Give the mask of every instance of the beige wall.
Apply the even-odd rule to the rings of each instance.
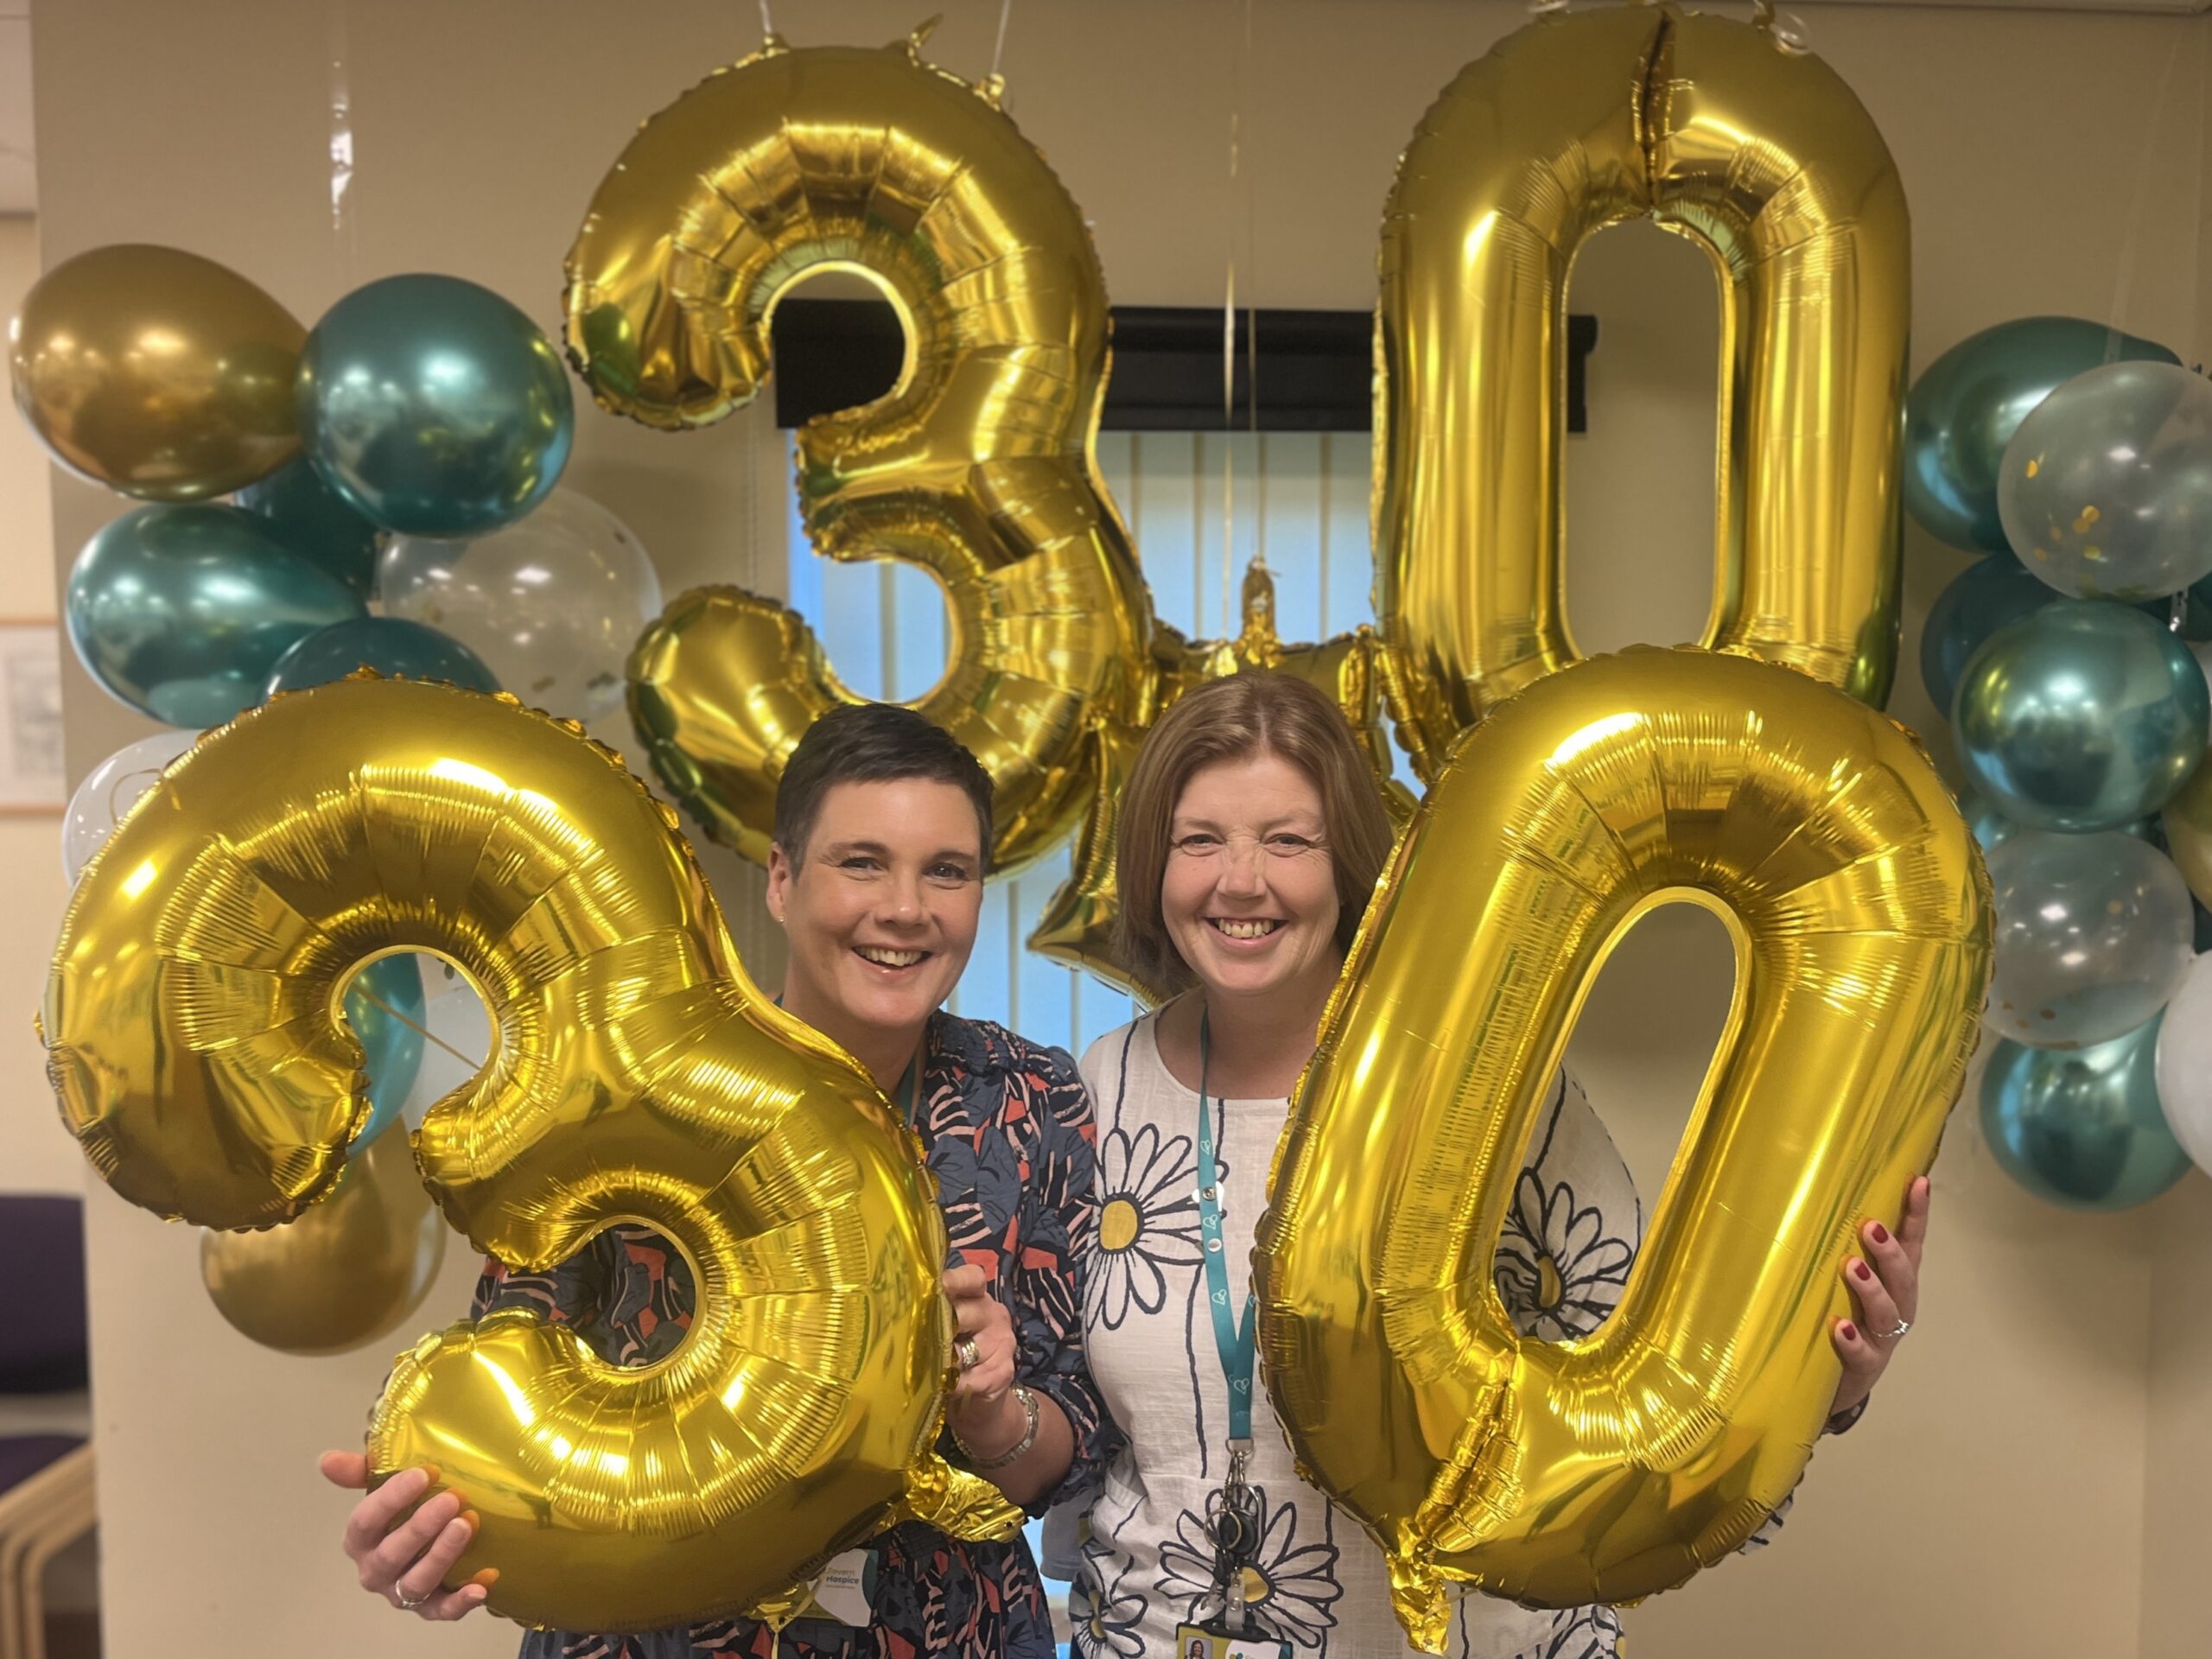
[[[69,1141],[60,1134],[43,1079],[43,1059],[24,1011],[35,1006],[48,953],[68,893],[60,866],[58,815],[0,816],[0,1064],[10,1085],[0,1090],[0,1192],[77,1191],[84,1168]],[[50,489],[45,455],[25,426],[13,418],[0,418],[0,618],[54,618],[58,613]],[[41,269],[35,224],[28,217],[0,215],[0,314],[11,317]]]
[[[1780,1544],[1630,1615],[1638,1656],[2001,1653],[2024,1659],[2197,1652],[2186,1593],[2211,1541],[2195,1493],[2212,1480],[2212,1376],[2203,1362],[2212,1190],[2201,1178],[2141,1215],[2087,1220],[2036,1207],[1993,1167],[1965,1114],[1942,1162],[1924,1324],[1860,1432],[1822,1451]],[[322,156],[328,7],[273,1],[70,0],[35,18],[45,257],[122,238],[175,242],[233,264],[311,319],[350,282],[421,267],[473,276],[552,321],[561,258],[588,191],[639,118],[751,42],[752,8],[720,0],[514,5],[386,0],[350,7],[358,156],[352,269],[327,231]],[[2109,312],[2122,252],[2130,254],[2126,326],[2199,351],[2202,22],[1806,6],[1815,44],[1859,90],[1895,148],[1916,210],[1916,362],[1985,322],[2032,311]],[[355,1433],[383,1360],[285,1361],[232,1337],[200,1294],[189,1241],[99,1192],[92,1228],[109,1637],[114,1652],[507,1652],[510,1630],[422,1632],[354,1592],[334,1548],[339,1500],[315,1491],[311,1454]],[[1226,111],[1238,7],[1152,0],[1021,0],[1006,50],[1013,106],[1093,218],[1115,296],[1124,302],[1215,303],[1221,297]],[[1257,255],[1239,290],[1265,305],[1370,305],[1376,222],[1395,155],[1449,70],[1522,20],[1519,6],[1475,0],[1277,0],[1255,8],[1249,144]],[[1687,248],[1617,232],[1589,256],[1575,297],[1605,321],[1592,380],[1594,430],[1569,456],[1574,611],[1586,647],[1694,632],[1708,584],[1711,284]],[[1629,940],[1593,996],[1574,1056],[1650,1193],[1655,1193],[1719,1023],[1729,969],[1716,931],[1692,915],[1666,913]],[[633,522],[674,587],[718,574],[766,584],[779,542],[781,461],[756,429],[664,439],[587,411],[572,480]],[[795,42],[892,39],[920,7],[785,2],[779,20]],[[1912,665],[1919,618],[1959,561],[1916,537],[1909,550],[1907,652],[1894,709],[1942,746]],[[78,674],[68,682],[71,766],[80,772],[140,728]],[[998,5],[952,0],[933,55],[970,74],[986,67]],[[116,506],[98,490],[55,480],[59,564]],[[458,1305],[467,1270],[456,1252],[437,1307]],[[716,866],[734,911],[751,895]],[[39,1099],[28,1053],[17,1092]]]

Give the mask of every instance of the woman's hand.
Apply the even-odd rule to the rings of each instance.
[[[1929,1208],[1929,1182],[1924,1175],[1915,1179],[1909,1187],[1899,1231],[1894,1236],[1879,1223],[1868,1222],[1860,1229],[1865,1254],[1847,1261],[1840,1271],[1859,1318],[1837,1320],[1831,1338],[1845,1368],[1831,1410],[1831,1417],[1853,1409],[1866,1399],[1894,1354],[1904,1325],[1916,1319],[1918,1281]]]
[[[988,1459],[1012,1447],[1026,1431],[1026,1414],[1012,1397],[1018,1345],[1010,1312],[988,1293],[985,1274],[978,1268],[965,1266],[946,1272],[943,1282],[961,1336],[955,1347],[963,1356],[972,1353],[976,1363],[961,1368],[948,1414],[958,1440],[974,1453]]]
[[[442,1580],[474,1536],[478,1518],[473,1512],[464,1513],[461,1497],[450,1491],[439,1494],[404,1520],[399,1519],[431,1482],[432,1471],[419,1467],[400,1472],[360,1499],[349,1516],[343,1539],[344,1552],[356,1564],[360,1587],[426,1620],[455,1621],[484,1604],[498,1571],[487,1568],[457,1590],[442,1589]],[[323,1454],[319,1465],[325,1478],[341,1488],[363,1491],[367,1486],[367,1462],[361,1453],[333,1451]]]

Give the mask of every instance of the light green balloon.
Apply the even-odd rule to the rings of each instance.
[[[2031,1192],[2054,1204],[2084,1210],[2118,1211],[2144,1203],[2170,1187],[2190,1167],[2190,1160],[2166,1124],[2155,1087],[2159,1016],[2113,1040],[2075,1051],[2043,1050],[2000,1040],[1994,1050],[1980,1090],[1980,1117],[1986,1139],[2001,1166]]]

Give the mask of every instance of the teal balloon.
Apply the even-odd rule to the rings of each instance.
[[[1997,1042],[1981,1085],[1980,1108],[1984,1135],[2001,1166],[2030,1192],[2051,1203],[2080,1210],[2119,1211],[2142,1204],[2173,1185],[2190,1166],[2190,1159],[2168,1128],[2156,1091],[2156,1050],[2162,1014],[2119,1038],[2075,1051],[2037,1049],[2007,1041]]]
[[[396,1122],[421,1069],[424,1051],[423,1025],[425,1007],[423,983],[416,960],[410,956],[385,957],[359,972],[342,999],[345,1020],[364,1050],[371,1116],[351,1145],[356,1154]]]
[[[237,506],[257,517],[274,538],[297,556],[342,579],[365,600],[372,595],[382,531],[345,503],[306,457],[302,457],[290,462],[267,479],[238,493],[232,499]]]
[[[376,282],[341,299],[311,333],[301,360],[296,395],[303,442],[323,478],[353,510],[378,525],[406,534],[445,538],[478,536],[524,516],[552,490],[568,461],[573,435],[574,404],[564,366],[546,338],[521,310],[486,288],[450,276],[412,274]]]
[[[493,693],[502,690],[493,673],[474,652],[451,636],[423,624],[397,618],[369,617],[343,622],[308,635],[293,646],[275,665],[266,687],[269,695],[327,683],[366,667],[384,675],[444,682],[472,690]]]
[[[1961,674],[1976,650],[1995,632],[2056,601],[2057,595],[2012,559],[1988,559],[1970,566],[1942,590],[1928,613],[1921,643],[1921,670],[1929,696],[1938,710],[1949,711]]]
[[[365,614],[361,597],[343,582],[289,552],[270,537],[263,521],[231,505],[199,504],[143,507],[121,516],[95,535],[79,555],[69,579],[65,608],[71,639],[89,672],[117,699],[168,724],[193,729],[219,725],[259,702],[275,663],[306,634]]]
[[[2004,451],[2028,415],[2063,382],[2112,360],[2179,361],[2167,348],[2082,319],[2039,316],[2005,322],[1969,337],[1942,353],[1924,371],[1908,394],[1902,493],[1907,511],[1937,539],[1961,548],[1992,553],[2009,549],[1997,501]]]
[[[2184,643],[2138,609],[2107,601],[2062,600],[1995,632],[1975,652],[1961,677],[1953,707],[1954,736],[1967,780],[2005,817],[2029,827],[2077,833],[2121,827],[2155,812],[2183,785],[2203,755],[2212,705],[2204,673]]]

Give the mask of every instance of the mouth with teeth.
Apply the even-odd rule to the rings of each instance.
[[[1207,917],[1207,925],[1225,938],[1240,942],[1253,942],[1270,937],[1287,925],[1276,918]]]
[[[883,969],[897,971],[916,968],[932,954],[920,950],[895,948],[875,945],[855,945],[853,951],[862,959]]]

